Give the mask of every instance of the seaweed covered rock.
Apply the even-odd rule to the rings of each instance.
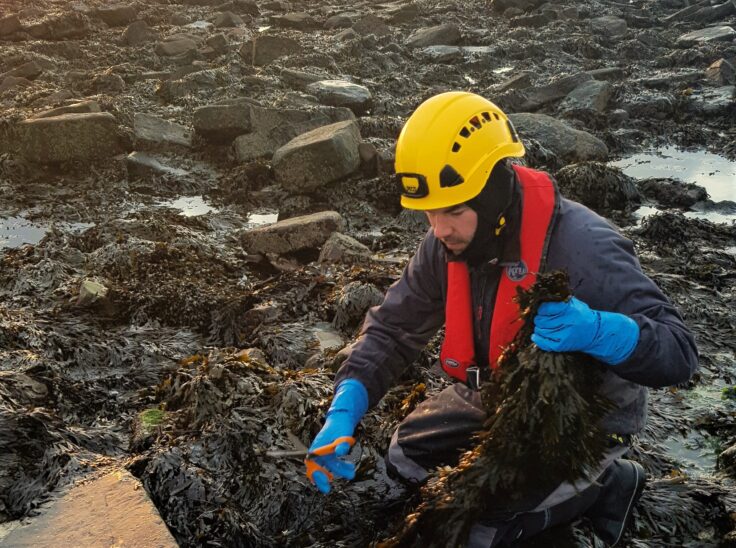
[[[640,195],[633,179],[618,169],[599,162],[586,162],[567,166],[556,172],[555,176],[562,194],[585,205],[600,214],[605,215],[613,210],[630,210],[640,203]]]
[[[703,187],[690,183],[684,183],[675,179],[667,178],[650,178],[639,182],[639,188],[646,197],[655,200],[661,205],[671,207],[682,207],[687,208],[700,201],[706,200],[709,196]]]
[[[465,543],[471,527],[478,519],[514,509],[522,496],[545,494],[564,481],[572,482],[590,475],[598,466],[607,445],[607,436],[600,425],[601,418],[611,409],[611,403],[597,393],[601,380],[601,368],[580,354],[546,353],[531,343],[532,323],[527,321],[511,344],[507,347],[491,380],[482,386],[481,395],[488,417],[477,437],[478,445],[463,454],[456,468],[439,468],[421,490],[419,507],[407,516],[401,532],[387,542],[385,546],[459,546]],[[533,318],[541,301],[562,301],[570,295],[567,276],[561,272],[539,275],[536,285],[517,296],[524,321]]]

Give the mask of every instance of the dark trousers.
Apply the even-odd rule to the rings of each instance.
[[[400,476],[406,481],[419,484],[426,480],[430,470],[440,465],[456,466],[460,454],[473,447],[473,434],[480,430],[486,417],[479,393],[457,382],[436,396],[421,403],[399,426],[393,436],[386,459],[389,470]],[[468,546],[473,548],[502,546],[531,537],[550,527],[572,521],[582,515],[595,501],[601,489],[597,482],[582,481],[575,484],[563,484],[550,493],[523,500],[505,515],[479,521],[471,530]],[[601,464],[598,476],[617,458],[627,451],[627,446],[617,446],[611,449]]]

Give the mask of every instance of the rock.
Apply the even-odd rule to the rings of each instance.
[[[1,542],[6,546],[126,546],[145,546],[163,548],[176,548],[177,544],[140,482],[127,471],[121,470],[72,487],[59,499],[55,501],[42,513],[25,524],[12,530]]]
[[[225,11],[227,12],[220,13],[215,16],[213,23],[216,28],[227,28],[236,27],[244,24],[243,20],[240,16],[229,11]]]
[[[30,61],[19,66],[1,75],[0,76],[0,80],[10,76],[18,78],[24,78],[28,80],[34,80],[43,73],[43,69],[36,61]]]
[[[318,128],[298,136],[276,151],[273,156],[272,165],[276,180],[286,189],[301,192],[307,192],[354,173],[360,167],[360,157],[358,151],[360,140],[360,133],[356,121],[345,121]]]
[[[334,211],[325,211],[309,215],[287,219],[270,225],[240,232],[240,240],[245,250],[250,253],[270,253],[283,254],[306,249],[318,248],[324,244],[333,232],[343,230],[345,222],[341,215]]]
[[[522,71],[517,74],[504,81],[498,88],[498,92],[504,92],[510,90],[527,88],[531,85],[533,73],[529,71]]]
[[[736,86],[731,85],[714,88],[704,88],[696,91],[689,97],[690,101],[688,105],[689,110],[704,116],[736,116]]]
[[[330,30],[338,28],[344,28],[351,27],[354,20],[358,15],[354,12],[348,13],[343,13],[332,16],[327,19],[324,24],[324,28]]]
[[[598,162],[586,162],[578,164],[568,165],[556,172],[555,176],[562,194],[581,203],[603,215],[608,213],[612,210],[633,210],[641,201],[641,197],[632,177],[625,175],[620,169]]]
[[[374,177],[380,172],[380,157],[378,151],[374,145],[366,142],[361,142],[358,147],[361,164],[361,169],[364,175],[368,177]]]
[[[313,327],[313,332],[318,342],[318,348],[321,353],[340,350],[345,344],[345,342],[340,334],[334,330],[331,324],[324,322],[319,322]]]
[[[0,86],[0,94],[6,91],[14,88],[20,86],[26,87],[31,85],[31,82],[27,78],[9,76],[2,79]]]
[[[292,12],[284,15],[274,16],[270,20],[276,25],[283,28],[291,28],[299,30],[307,30],[317,28],[317,21],[310,14],[303,12]]]
[[[148,26],[146,22],[141,20],[132,23],[124,30],[122,37],[123,44],[130,46],[138,46],[154,40],[160,40],[159,34]]]
[[[295,40],[290,38],[270,35],[262,35],[243,44],[239,52],[240,56],[245,60],[255,66],[264,66],[281,57],[301,53],[302,49],[299,43]]]
[[[515,27],[525,27],[538,28],[546,26],[553,21],[557,20],[558,16],[556,12],[551,10],[529,15],[522,15],[520,14],[511,18],[509,22],[510,26]],[[508,12],[508,16],[512,12]]]
[[[228,50],[228,41],[225,35],[221,33],[213,35],[207,38],[205,42],[215,53],[220,54],[226,53]]]
[[[618,80],[622,79],[625,75],[624,70],[620,67],[606,67],[604,68],[591,70],[585,72],[589,75],[596,80],[606,80],[604,81]]]
[[[96,101],[90,100],[83,101],[41,112],[33,115],[33,118],[45,118],[74,113],[90,113],[101,112],[100,106]]]
[[[292,69],[283,69],[280,74],[281,81],[287,85],[299,89],[305,89],[310,84],[323,80],[322,76]]]
[[[356,39],[360,38],[360,35],[356,31],[351,28],[347,28],[340,32],[335,35],[335,39],[340,42],[345,42]]]
[[[160,82],[155,92],[160,98],[168,102],[184,99],[203,90],[216,90],[219,86],[218,79],[212,71],[198,71],[186,75],[182,78],[174,80],[167,80]]]
[[[365,36],[372,34],[378,37],[388,36],[392,32],[389,26],[381,19],[374,15],[370,14],[360,18],[352,25],[352,29],[360,35]]]
[[[462,37],[459,28],[454,23],[447,23],[432,27],[420,29],[410,35],[405,44],[409,48],[420,48],[437,45],[454,45],[460,42]]]
[[[268,109],[252,106],[251,115],[252,132],[240,136],[235,139],[233,146],[237,159],[241,162],[246,162],[264,157],[270,157],[275,150],[287,143],[296,136],[321,126],[327,125],[338,121],[354,119],[354,115],[348,108],[324,107],[317,110],[309,111],[289,109]]]
[[[48,18],[36,24],[32,25],[26,29],[31,36],[38,39],[55,40],[61,40],[77,38],[82,38],[88,35],[90,31],[90,26],[88,18],[84,15],[80,13],[71,12],[64,15]]]
[[[92,89],[97,93],[104,92],[122,92],[125,88],[125,83],[123,79],[120,75],[107,71],[105,72],[94,76],[91,82]]]
[[[618,39],[622,38],[627,34],[628,28],[626,21],[618,17],[612,16],[601,16],[591,20],[591,30],[597,35],[602,35],[614,39]]]
[[[736,443],[725,450],[719,454],[717,461],[719,470],[722,470],[736,477]]]
[[[155,48],[155,53],[160,56],[173,57],[189,53],[197,50],[198,45],[195,39],[188,35],[178,34],[164,38],[164,40],[158,43]]]
[[[122,148],[119,140],[117,122],[113,114],[106,113],[83,113],[67,114],[46,118],[24,120],[18,124],[19,147],[21,155],[30,161],[40,163],[55,163],[76,160],[89,160],[109,157],[120,153]]]
[[[383,10],[383,12],[388,18],[389,22],[398,25],[414,21],[420,16],[420,10],[417,4],[411,1],[406,3],[402,2],[396,3]]]
[[[171,145],[180,146],[188,148],[192,146],[190,131],[185,127],[179,124],[172,122],[150,115],[142,113],[135,113],[133,123],[134,134],[137,143],[154,147]]]
[[[257,18],[260,14],[260,10],[257,4],[256,0],[234,0],[228,4],[230,10],[240,13],[246,14]]]
[[[712,83],[719,86],[730,85],[736,83],[734,66],[725,59],[721,58],[710,65],[705,72],[705,77]]]
[[[92,279],[85,279],[80,286],[77,302],[77,306],[86,307],[104,298],[108,295],[109,289],[101,283]]]
[[[22,26],[20,20],[17,15],[12,14],[4,17],[0,18],[0,37],[3,37],[11,35],[21,30]]]
[[[251,131],[251,104],[246,101],[238,101],[222,104],[210,105],[198,108],[194,112],[194,119],[193,123],[195,131],[209,142],[216,144],[230,144],[238,136]]]
[[[364,86],[341,80],[323,80],[312,83],[306,86],[306,91],[316,96],[320,103],[331,106],[340,107],[346,107],[353,111],[357,116],[366,113],[372,106],[372,96],[369,90]]]
[[[144,179],[154,176],[159,176],[175,178],[183,177],[188,175],[187,171],[162,164],[156,157],[137,151],[133,151],[126,158],[125,163],[129,180]]]
[[[667,93],[661,93],[644,90],[633,98],[623,103],[621,107],[627,111],[631,119],[644,118],[665,119],[673,114],[675,110],[676,99]]]
[[[677,45],[681,47],[688,47],[700,43],[706,43],[720,41],[730,41],[736,38],[736,32],[731,26],[716,26],[694,31],[681,36],[677,40]]]
[[[544,114],[526,113],[509,114],[510,119],[521,136],[537,140],[559,157],[567,162],[576,162],[588,160],[595,160],[606,161],[608,154],[608,150],[604,142],[589,133],[575,129],[564,123]]]
[[[132,5],[128,5],[118,4],[120,5],[106,6],[97,8],[96,12],[97,16],[101,19],[110,27],[124,26],[136,20],[137,14],[135,7]]]
[[[368,309],[382,303],[384,299],[384,294],[375,285],[359,282],[350,282],[341,289],[337,297],[335,315],[333,320],[333,324],[337,329],[346,330],[357,327],[363,320]]]
[[[689,208],[698,202],[706,200],[708,196],[705,189],[695,184],[682,182],[675,179],[667,178],[651,178],[639,181],[638,186],[644,196],[657,202],[666,207],[676,207]]]
[[[547,85],[531,89],[524,94],[525,100],[518,110],[526,111],[538,109],[545,105],[565,97],[576,88],[582,84],[593,79],[590,75],[584,72],[580,72],[572,75],[560,77]]]
[[[573,90],[563,101],[560,105],[560,109],[565,112],[571,113],[580,112],[589,112],[600,113],[604,112],[613,93],[613,86],[608,82],[595,80],[591,80],[582,84]]]
[[[363,262],[371,258],[371,251],[368,247],[351,237],[338,232],[336,232],[331,235],[322,248],[318,261],[324,263],[342,263],[353,264]]]
[[[462,61],[463,57],[463,49],[457,46],[430,46],[420,50],[420,54],[429,61],[435,63],[453,63]]]
[[[0,371],[0,385],[3,389],[3,396],[8,398],[8,391],[12,394],[12,399],[25,406],[31,407],[40,406],[47,400],[49,393],[48,387],[44,384],[23,373],[12,371]],[[0,537],[0,546],[3,546],[2,537]]]

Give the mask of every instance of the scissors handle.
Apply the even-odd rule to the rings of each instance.
[[[331,443],[327,445],[321,446],[309,452],[307,456],[307,460],[316,457],[325,456],[334,453],[338,445],[344,443],[348,443],[351,448],[355,443],[355,438],[351,436],[343,436],[338,438]]]

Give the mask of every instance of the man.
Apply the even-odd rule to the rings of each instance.
[[[507,158],[524,156],[524,149],[507,117],[492,102],[472,93],[450,92],[432,97],[417,108],[401,131],[396,148],[396,173],[402,188],[401,206],[425,211],[431,228],[398,281],[389,288],[382,304],[369,311],[360,335],[336,376],[336,392],[324,426],[315,439],[306,462],[308,476],[320,491],[329,492],[332,475],[353,480],[355,466],[341,459],[352,447],[354,429],[369,406],[375,405],[444,322],[446,329],[440,359],[443,369],[459,382],[423,403],[399,425],[386,456],[389,468],[408,481],[423,482],[435,466],[456,463],[460,453],[472,447],[472,435],[482,426],[485,416],[477,388],[497,365],[499,354],[519,330],[518,307],[512,300],[517,286],[529,287],[540,271],[567,270],[574,297],[567,302],[543,303],[536,314],[533,342],[547,352],[583,352],[604,368],[601,392],[617,406],[604,420],[603,427],[612,435],[610,448],[601,462],[597,481],[560,485],[553,492],[531,495],[504,516],[474,525],[468,543],[473,546],[497,546],[529,537],[553,525],[587,514],[596,532],[609,546],[618,543],[645,482],[641,465],[621,458],[629,450],[628,438],[645,427],[647,387],[660,387],[688,381],[697,366],[697,352],[693,338],[676,310],[640,268],[632,247],[606,220],[581,205],[561,197],[548,174],[510,164]]]

